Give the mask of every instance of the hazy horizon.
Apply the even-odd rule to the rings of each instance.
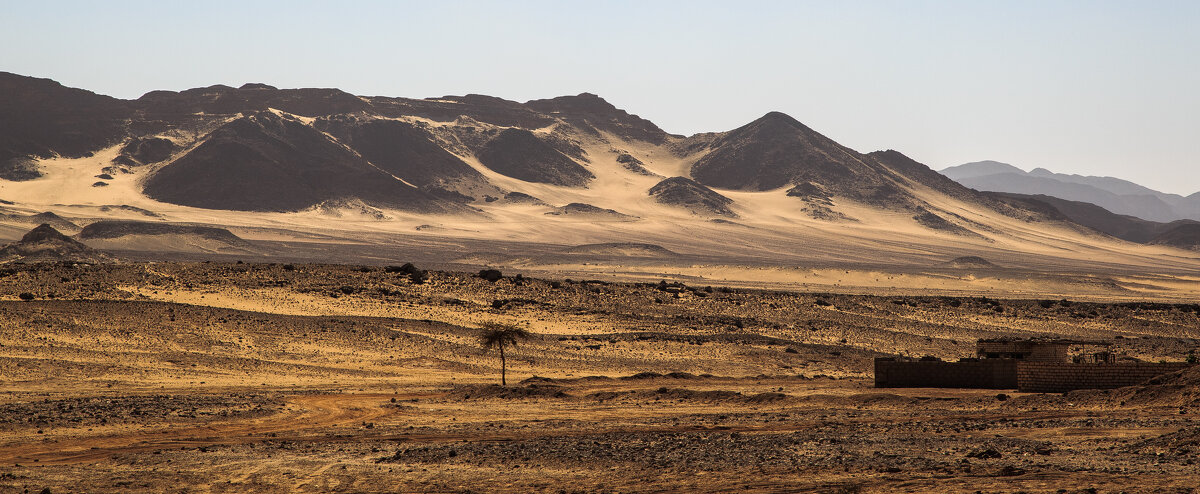
[[[773,110],[785,112],[840,143],[861,151],[896,149],[935,169],[986,159],[1009,163],[1026,170],[1042,167],[1056,172],[1119,177],[1165,192],[1187,195],[1200,190],[1200,143],[1193,137],[1200,132],[1200,67],[1187,62],[1200,37],[1191,27],[1200,19],[1200,4],[1187,2],[1011,2],[993,5],[941,2],[826,4],[763,1],[736,7],[714,2],[582,5],[547,2],[356,3],[351,10],[317,3],[216,2],[203,5],[67,2],[6,6],[0,41],[13,48],[0,55],[0,69],[123,98],[134,98],[152,90],[260,82],[280,87],[336,87],[355,94],[422,98],[475,92],[520,101],[591,92],[676,134],[731,130]]]

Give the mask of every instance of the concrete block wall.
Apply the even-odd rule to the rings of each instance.
[[[1055,363],[1020,361],[1016,366],[1017,390],[1023,392],[1064,392],[1081,389],[1109,389],[1139,384],[1156,376],[1184,369],[1195,364],[1179,363]]]
[[[875,388],[925,387],[993,389],[1015,389],[1017,385],[1017,361],[1000,359],[955,362],[933,361],[899,361],[887,359],[875,359]]]

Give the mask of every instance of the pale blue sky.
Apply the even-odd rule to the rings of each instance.
[[[1190,194],[1200,187],[1200,2],[1007,1],[755,2],[554,1],[436,2],[166,2],[38,2],[1,0],[0,5],[0,70],[55,79],[65,84],[130,99],[148,91],[256,81],[283,87],[338,87],[357,94],[420,97],[481,92],[519,101],[589,91],[674,133],[729,130],[775,109],[789,114],[836,140],[860,151],[894,148],[936,169],[975,160],[996,159],[1027,169],[1040,166],[1061,172],[1119,176],[1168,192]]]

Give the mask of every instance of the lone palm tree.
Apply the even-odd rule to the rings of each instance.
[[[506,386],[506,365],[505,346],[516,346],[519,340],[526,340],[530,338],[531,333],[524,329],[513,325],[497,323],[486,323],[483,327],[483,332],[480,337],[480,343],[484,350],[486,351],[494,347],[498,348],[502,364],[501,376],[502,378],[502,385]]]

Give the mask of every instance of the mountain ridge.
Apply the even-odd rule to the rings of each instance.
[[[982,161],[963,164],[942,169],[941,173],[964,185],[981,191],[1036,195],[1046,195],[1068,200],[1092,203],[1119,214],[1124,214],[1159,222],[1167,222],[1183,219],[1200,220],[1200,192],[1187,196],[1160,192],[1130,181],[1113,177],[1091,176],[1057,173],[1044,168],[1036,168],[1027,172],[1015,166],[994,161]]]
[[[0,180],[3,195],[23,211],[55,211],[71,218],[145,219],[180,224],[211,224],[217,226],[299,228],[307,232],[352,231],[357,239],[389,234],[552,243],[653,243],[688,251],[737,252],[750,258],[793,258],[816,254],[834,259],[890,259],[891,252],[920,265],[941,265],[922,257],[925,249],[943,249],[940,260],[991,249],[1087,252],[1078,245],[1095,241],[1064,216],[1023,203],[1000,200],[964,186],[895,150],[860,152],[842,145],[787,114],[772,111],[736,129],[685,136],[674,135],[592,93],[518,102],[477,94],[419,99],[354,95],[335,89],[279,89],[262,82],[235,86],[218,85],[179,91],[152,91],[135,100],[114,100],[126,117],[117,137],[99,136],[89,156],[69,157],[58,151],[27,157],[43,175],[29,181]]]

